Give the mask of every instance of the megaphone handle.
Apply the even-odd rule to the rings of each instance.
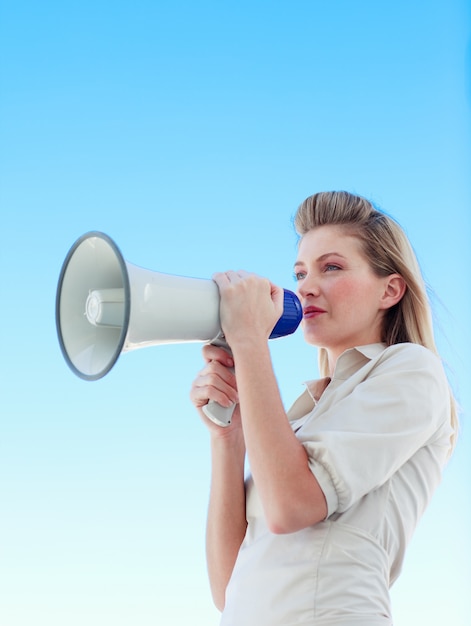
[[[228,407],[224,407],[215,401],[210,400],[208,404],[202,407],[204,414],[212,421],[216,424],[222,427],[226,427],[230,425],[233,413],[236,405],[234,404]],[[221,347],[227,351],[231,356],[232,354],[231,350],[224,337],[222,334],[212,340],[210,344]],[[233,368],[230,368],[233,372]]]
[[[224,428],[230,425],[233,413],[236,405],[234,404],[229,407],[224,407],[216,402],[211,400],[209,403],[202,407],[204,414],[212,421],[219,426]]]

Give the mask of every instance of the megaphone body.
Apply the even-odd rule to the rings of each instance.
[[[109,373],[121,353],[140,348],[165,344],[194,342],[224,344],[219,315],[219,290],[214,280],[171,275],[142,268],[125,261],[119,249],[112,239],[104,233],[93,231],[82,236],[71,247],[61,269],[56,298],[56,322],[59,341],[63,356],[74,373],[84,380],[96,380]],[[284,296],[284,311],[269,338],[285,336],[295,331],[302,319],[302,310],[297,295],[285,289]]]

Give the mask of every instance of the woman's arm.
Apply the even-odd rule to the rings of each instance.
[[[247,527],[246,516],[244,475],[245,453],[245,444],[241,423],[239,406],[235,408],[230,426],[224,429],[216,425],[207,418],[201,409],[209,400],[214,400],[226,406],[238,400],[235,377],[229,368],[233,367],[233,362],[226,352],[220,348],[209,345],[202,350],[207,365],[199,374],[193,384],[190,395],[210,433],[211,453],[211,486],[207,522],[206,545],[208,574],[214,602],[218,609],[223,610],[225,602],[225,592]]]
[[[261,500],[268,526],[273,533],[290,533],[322,521],[327,516],[327,507],[324,495],[308,464],[308,458],[306,450],[296,437],[290,425],[283,407],[266,342],[255,346],[253,342],[249,345],[239,343],[232,348],[235,360],[243,428],[251,472]]]
[[[225,436],[211,435],[212,470],[210,496],[207,521],[206,544],[207,565],[211,589],[214,602],[218,609],[222,611],[225,603],[225,591],[233,570],[239,549],[245,535],[247,525],[246,516],[244,474],[245,447],[243,436]]]
[[[221,316],[224,333],[233,352],[244,436],[251,470],[270,530],[276,533],[287,533],[299,530],[325,519],[327,512],[325,497],[309,466],[306,450],[293,433],[285,412],[272,366],[268,345],[268,338],[283,309],[283,290],[274,286],[267,280],[242,272],[214,275],[221,294]]]

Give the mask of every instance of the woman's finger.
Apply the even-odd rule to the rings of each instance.
[[[211,344],[206,344],[203,348],[202,352],[204,360],[208,363],[212,361],[216,361],[227,367],[234,367],[234,362],[232,356],[225,349],[215,345]]]

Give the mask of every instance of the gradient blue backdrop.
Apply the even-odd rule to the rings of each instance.
[[[188,390],[202,360],[198,344],[142,349],[121,357],[113,371],[99,382],[87,383],[73,376],[60,355],[54,320],[55,291],[62,262],[74,240],[94,228],[113,236],[128,261],[160,271],[209,278],[214,270],[246,268],[293,289],[292,266],[296,254],[291,219],[298,204],[309,194],[326,189],[344,189],[366,195],[399,220],[410,236],[431,287],[438,343],[463,409],[461,439],[441,487],[417,531],[406,560],[404,574],[393,590],[396,626],[469,624],[470,555],[470,315],[470,5],[466,0],[383,1],[209,1],[3,0],[0,5],[1,324],[0,541],[0,622],[6,626],[217,625],[218,615],[211,603],[204,563],[204,532],[209,472],[207,434],[189,403]],[[273,360],[286,404],[301,391],[301,381],[316,375],[316,356],[298,334],[272,342]]]

